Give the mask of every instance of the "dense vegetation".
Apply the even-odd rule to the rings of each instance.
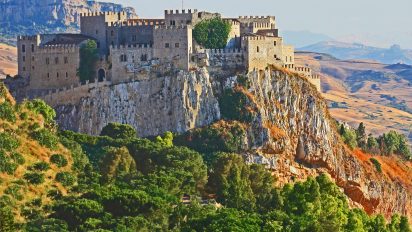
[[[349,147],[353,149],[357,147],[368,153],[374,154],[387,155],[397,155],[405,159],[409,160],[412,158],[412,154],[410,149],[408,143],[406,136],[395,131],[391,131],[376,138],[369,134],[367,137],[366,132],[366,128],[363,123],[360,123],[357,129],[353,129],[348,127],[343,124],[339,125],[339,132],[343,140]]]
[[[77,74],[79,77],[81,82],[84,83],[87,81],[93,82],[94,81],[96,77],[96,73],[94,69],[95,65],[98,60],[98,56],[97,43],[93,40],[88,40],[85,44],[81,46],[80,51],[80,65],[78,71],[77,69]]]
[[[220,18],[212,18],[214,19],[204,20],[200,22],[194,27],[193,34],[195,41],[199,44],[206,48],[211,49],[220,49],[225,48],[228,40],[231,29],[231,25]]]
[[[101,136],[90,136],[67,131],[57,132],[52,121],[47,120],[54,112],[40,101],[36,108],[36,113],[27,110],[28,101],[19,106],[12,106],[14,115],[27,114],[22,121],[17,120],[17,127],[7,119],[0,119],[1,127],[6,129],[0,135],[0,157],[1,177],[7,177],[11,180],[0,179],[0,183],[8,185],[0,198],[0,231],[111,231],[133,232],[140,231],[410,231],[407,217],[394,215],[389,223],[380,215],[370,216],[360,209],[351,209],[343,192],[325,175],[281,187],[275,187],[276,180],[264,166],[246,163],[239,153],[242,149],[242,137],[245,133],[241,122],[231,121],[221,121],[211,126],[195,130],[178,136],[168,133],[149,140],[137,137],[134,129],[128,125],[110,124],[104,128]],[[21,180],[14,171],[17,165],[22,173]],[[38,152],[37,158],[26,152],[31,149]],[[32,135],[41,130],[38,136]]]

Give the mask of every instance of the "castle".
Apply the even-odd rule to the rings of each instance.
[[[219,13],[200,12],[196,10],[165,10],[163,19],[150,19],[128,18],[125,12],[86,13],[80,15],[80,34],[47,34],[31,36],[19,36],[17,44],[18,48],[18,74],[27,80],[29,89],[39,93],[68,88],[79,85],[79,79],[77,72],[80,61],[80,47],[89,40],[95,40],[100,58],[94,68],[96,72],[95,81],[100,82],[120,83],[130,81],[150,78],[157,75],[166,75],[176,70],[184,70],[189,71],[199,68],[205,67],[212,73],[220,74],[225,73],[231,74],[256,70],[262,70],[271,65],[297,73],[305,77],[320,90],[320,80],[318,76],[313,74],[310,68],[296,66],[294,60],[294,48],[284,44],[283,38],[279,36],[274,16],[261,17],[243,16],[236,18],[222,18]],[[203,20],[211,19],[217,17],[221,18],[231,25],[231,29],[225,49],[206,49],[196,43],[192,34],[194,27]]]

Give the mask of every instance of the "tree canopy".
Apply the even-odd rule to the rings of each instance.
[[[229,35],[231,29],[231,25],[220,18],[212,18],[214,19],[204,20],[195,25],[193,31],[193,35],[196,42],[206,48],[211,49],[221,49],[226,47]]]

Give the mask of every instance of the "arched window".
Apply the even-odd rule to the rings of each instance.
[[[22,51],[23,53],[26,52],[26,47],[23,43],[22,47]]]
[[[31,51],[34,52],[34,44],[32,44],[31,47]]]

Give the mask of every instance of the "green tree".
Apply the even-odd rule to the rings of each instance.
[[[60,167],[64,167],[67,166],[68,162],[66,158],[63,155],[59,154],[53,154],[50,158],[50,162],[54,163],[55,164],[57,165],[55,166],[62,168]]]
[[[387,228],[386,227],[386,223],[385,218],[381,215],[377,215],[373,217],[370,222],[371,227],[371,231],[378,232],[388,232]]]
[[[366,134],[366,129],[363,123],[364,122],[361,122],[356,130],[357,143],[359,147],[363,149],[364,151],[367,147],[367,142],[368,138]]]
[[[102,130],[100,135],[102,136],[106,136],[110,137],[114,139],[131,139],[136,137],[137,135],[137,133],[135,129],[131,126],[126,124],[114,123],[109,123],[109,124],[105,126]]]
[[[214,19],[204,20],[195,25],[193,32],[193,35],[197,43],[208,49],[220,49],[225,48],[228,40],[231,29],[231,25],[220,18],[212,18]]]
[[[14,216],[10,208],[4,206],[0,206],[0,231],[5,232],[12,232],[16,231],[16,225],[14,221]]]
[[[221,153],[213,166],[213,172],[209,183],[217,194],[218,201],[221,202],[228,207],[232,207],[249,211],[254,209],[256,200],[251,187],[250,174],[250,169],[241,156],[236,154]]]
[[[108,147],[104,149],[106,154],[101,161],[99,167],[100,165],[100,171],[104,182],[111,182],[124,175],[136,172],[136,164],[133,158],[126,147],[117,148],[115,147]]]
[[[78,71],[77,69],[77,74],[79,77],[81,82],[83,83],[87,81],[89,81],[93,82],[96,74],[95,69],[96,62],[98,61],[98,56],[97,43],[93,40],[88,40],[85,44],[81,46],[80,51],[80,65]]]
[[[358,144],[357,143],[357,139],[356,132],[353,130],[349,129],[345,129],[343,132],[342,137],[343,141],[352,149],[356,148]]]
[[[45,103],[43,100],[39,99],[33,99],[35,100],[25,102],[26,107],[30,110],[38,114],[41,114],[47,124],[51,124],[54,123],[54,118],[56,117],[56,113],[54,109]]]
[[[369,134],[367,142],[367,151],[373,154],[378,154],[380,152],[379,148],[379,144],[375,137],[372,136],[372,134]]]

